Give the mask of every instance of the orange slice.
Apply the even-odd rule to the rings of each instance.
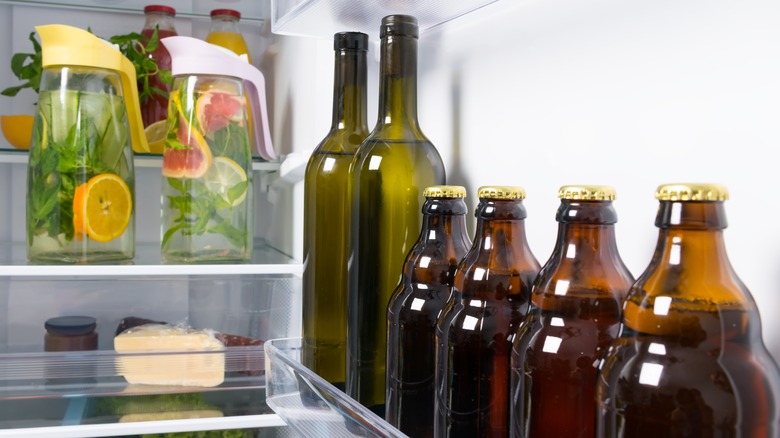
[[[92,239],[98,242],[108,242],[122,235],[130,222],[133,206],[132,195],[128,186],[119,176],[113,174],[106,173],[93,176],[88,182],[77,187],[73,200],[74,216],[73,220],[76,237],[86,234]]]

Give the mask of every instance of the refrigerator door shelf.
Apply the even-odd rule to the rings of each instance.
[[[304,437],[340,438],[359,437],[401,438],[406,436],[392,426],[301,364],[301,338],[273,339],[265,343],[267,379],[266,398],[268,405],[294,430]]]

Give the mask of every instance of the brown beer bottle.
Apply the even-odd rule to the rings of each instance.
[[[562,186],[559,191],[560,205],[557,211],[558,235],[551,257],[543,267],[532,288],[530,311],[515,337],[512,358],[512,437],[593,437],[595,430],[595,391],[598,367],[618,333],[622,306],[634,279],[620,257],[616,243],[615,228],[617,217],[613,204],[616,194],[614,188],[606,186]]]
[[[460,186],[431,186],[424,190],[425,202],[422,207],[423,221],[420,236],[405,260],[401,281],[391,297],[387,312],[388,339],[387,346],[386,420],[411,437],[433,437],[435,353],[436,349],[435,338],[436,321],[450,295],[456,267],[470,247],[465,218],[468,209],[464,201],[466,190]]]
[[[478,194],[480,202],[476,212],[477,226],[473,244],[456,271],[452,296],[437,323],[436,415],[434,435],[438,437],[507,437],[509,430],[510,382],[510,358],[513,336],[528,311],[531,286],[541,267],[531,252],[527,241],[524,220],[527,215],[522,202],[526,192],[520,187],[480,187]]]
[[[724,186],[709,184],[668,184],[659,187],[655,195],[660,203],[655,225],[660,229],[656,250],[648,267],[631,289],[625,305],[620,334],[602,365],[597,386],[598,410],[597,437],[779,437],[780,431],[780,371],[763,344],[758,309],[749,292],[734,272],[726,254],[723,231],[727,227],[724,204],[729,194]]]

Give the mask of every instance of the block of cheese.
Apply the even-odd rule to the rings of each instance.
[[[169,385],[211,387],[220,385],[224,380],[225,367],[224,346],[215,336],[215,332],[208,330],[195,330],[185,327],[162,324],[147,324],[124,332],[114,338],[114,348],[119,353],[135,353],[119,356],[118,361],[119,372],[130,384]],[[136,354],[145,352],[152,353],[148,355]]]

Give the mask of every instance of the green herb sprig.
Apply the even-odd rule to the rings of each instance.
[[[247,233],[235,227],[219,212],[232,209],[231,205],[247,190],[247,182],[240,183],[228,190],[228,200],[212,192],[200,180],[167,178],[168,184],[181,194],[173,196],[168,196],[171,208],[179,213],[174,220],[175,225],[168,229],[162,239],[161,247],[167,249],[171,239],[178,232],[185,236],[201,236],[208,233],[220,234],[227,238],[233,245],[240,247],[245,244]]]
[[[35,32],[30,32],[28,39],[33,43],[34,53],[17,53],[12,56],[11,61],[11,68],[12,72],[17,79],[24,81],[21,85],[9,87],[1,91],[0,94],[11,97],[15,96],[22,90],[26,88],[30,88],[38,94],[41,79],[42,69],[42,62],[41,47],[35,36]]]
[[[139,99],[142,104],[154,95],[159,95],[168,100],[169,94],[166,90],[153,86],[150,80],[153,76],[158,75],[162,83],[169,85],[172,84],[172,75],[170,70],[162,69],[159,68],[155,59],[148,55],[159,47],[158,29],[157,25],[152,35],[144,44],[145,36],[134,32],[122,35],[116,35],[109,38],[109,42],[118,46],[121,53],[133,63],[136,71],[136,76],[139,86]]]
[[[169,94],[166,90],[153,86],[150,80],[155,74],[159,75],[161,82],[168,85],[172,84],[172,75],[170,70],[160,69],[155,59],[147,56],[159,47],[158,28],[156,28],[146,44],[143,43],[146,38],[140,34],[133,33],[111,36],[108,41],[118,46],[121,53],[131,61],[135,68],[139,87],[139,98],[141,103],[146,102],[152,95],[159,95],[167,99]],[[11,70],[15,77],[24,82],[20,85],[9,87],[1,91],[0,94],[11,97],[15,96],[23,89],[30,88],[38,94],[42,72],[42,55],[41,46],[35,36],[35,32],[31,32],[28,38],[32,42],[34,53],[15,53],[11,59]]]

